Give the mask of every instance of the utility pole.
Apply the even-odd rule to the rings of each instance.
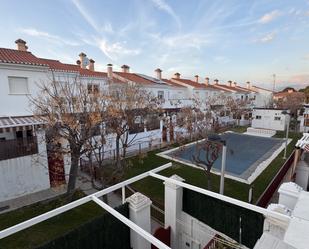
[[[273,92],[275,92],[276,86],[276,74],[271,75],[273,76]]]

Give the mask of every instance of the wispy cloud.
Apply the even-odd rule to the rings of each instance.
[[[214,59],[214,61],[221,64],[225,64],[229,62],[230,61],[227,57],[223,56],[215,56]]]
[[[260,38],[255,40],[256,42],[267,43],[273,41],[276,36],[276,32],[273,31],[273,32],[267,34]]]
[[[210,39],[209,39],[208,35],[206,35],[195,33],[186,33],[182,34],[179,34],[166,36],[162,36],[159,34],[151,34],[150,36],[156,40],[169,48],[175,49],[178,48],[191,48],[200,49],[204,46],[210,43]]]
[[[139,49],[134,49],[126,48],[125,45],[126,42],[121,42],[109,43],[105,40],[104,39],[100,39],[99,41],[98,39],[98,44],[101,51],[108,57],[113,60],[115,60],[119,58],[119,57],[131,55],[129,56],[141,54]]]
[[[151,0],[157,8],[164,11],[172,17],[176,22],[179,28],[181,27],[181,22],[179,17],[178,16],[169,4],[164,0]]]
[[[309,60],[309,53],[305,55],[302,57],[302,59],[307,60]]]
[[[27,35],[36,37],[46,39],[49,41],[54,43],[67,45],[72,46],[77,46],[81,45],[79,42],[66,39],[65,39],[61,37],[44,31],[38,30],[34,28],[21,28],[18,30],[22,33]]]
[[[262,24],[266,24],[269,23],[274,20],[278,17],[282,15],[282,13],[278,10],[274,10],[274,11],[264,14],[259,20],[258,22]]]
[[[82,5],[79,1],[80,0],[71,0],[72,2],[79,12],[90,26],[98,32],[100,32],[100,30],[99,26],[96,22]]]

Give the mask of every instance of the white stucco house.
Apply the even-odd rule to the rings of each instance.
[[[263,129],[274,130],[279,131],[283,131],[285,130],[290,119],[289,115],[281,113],[284,111],[288,111],[283,109],[267,108],[253,108],[252,119],[252,128]]]

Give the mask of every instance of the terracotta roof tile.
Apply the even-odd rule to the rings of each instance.
[[[56,60],[55,60],[40,58],[40,60],[47,64],[52,71],[74,72],[77,72],[82,76],[103,77],[105,78],[107,77],[107,73],[96,71],[92,71],[88,69],[83,69],[78,65],[61,63],[60,61]]]
[[[173,86],[177,87],[186,88],[186,87],[180,84],[179,84],[167,79],[163,79],[161,80],[167,83],[167,84]]]
[[[120,76],[121,77],[126,79],[126,80],[134,82],[140,84],[156,84],[155,82],[144,78],[144,77],[138,75],[134,73],[117,72],[112,72],[115,74]]]
[[[214,90],[216,90],[218,89],[213,86],[215,85],[207,85],[203,83],[198,83],[188,79],[182,79],[172,78],[172,80],[177,81],[183,83],[187,85],[193,86],[195,88]]]
[[[28,65],[43,66],[47,66],[46,64],[30,52],[26,51],[22,51],[11,49],[4,48],[0,48],[0,62],[5,63],[23,64]]]

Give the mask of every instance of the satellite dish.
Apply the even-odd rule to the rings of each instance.
[[[86,67],[89,65],[89,60],[86,56],[83,61],[83,65],[81,66]]]

